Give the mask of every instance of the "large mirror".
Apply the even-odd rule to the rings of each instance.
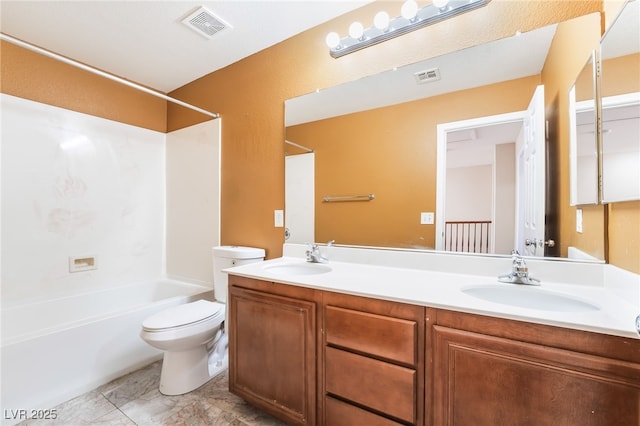
[[[640,200],[640,25],[640,1],[636,0],[627,3],[619,16],[603,38],[601,45],[601,63],[602,123],[601,127],[602,143],[602,202],[609,202]]]
[[[545,145],[545,123],[534,125],[527,115],[541,80],[540,74],[558,26],[554,25],[396,69],[286,101],[286,220],[288,242],[330,241],[346,245],[462,251],[507,254],[520,244],[535,250],[526,254],[547,255],[553,241],[546,235],[518,242],[517,228],[521,223],[531,223],[531,217],[518,206],[518,202],[532,204],[543,210],[551,188],[557,192],[557,171],[551,173],[543,166],[535,166],[542,177],[542,190],[534,193],[518,177],[518,162],[525,163],[518,154],[517,141],[534,133]],[[460,222],[462,227],[457,231],[465,240],[466,247],[444,247],[446,222]],[[291,196],[290,183],[314,182],[294,189],[306,197]],[[440,132],[444,135],[444,148],[438,151]],[[557,217],[558,212],[546,210],[546,218]],[[437,192],[440,186],[445,186],[443,202]],[[544,227],[544,216],[535,222]]]

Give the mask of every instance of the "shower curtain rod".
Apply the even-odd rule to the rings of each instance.
[[[285,139],[285,143],[296,147],[306,151],[310,153],[314,152],[314,150],[310,148],[305,147],[296,143],[286,140]]]
[[[125,85],[171,102],[185,107],[216,119],[221,117],[219,114],[210,112],[195,106],[171,97],[162,93],[106,72],[94,68],[40,47],[31,44],[0,32],[0,39],[49,57],[65,63]]]

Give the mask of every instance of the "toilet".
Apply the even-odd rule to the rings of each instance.
[[[227,290],[228,280],[227,274],[221,271],[227,268],[262,261],[266,252],[259,248],[236,246],[218,246],[212,248],[215,302],[203,299],[169,308],[147,318],[142,322],[141,338],[151,346],[164,351],[164,355],[159,390],[164,395],[180,395],[196,389],[225,370],[229,364],[227,352],[228,340],[225,330]]]

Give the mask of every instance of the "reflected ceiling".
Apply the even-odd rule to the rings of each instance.
[[[316,92],[287,101],[285,126],[289,126],[400,103],[509,80],[539,74],[542,69],[557,26],[553,25],[515,36],[430,59],[390,71]],[[433,69],[438,69],[440,79],[419,84],[414,74]],[[514,63],[513,57],[522,58]],[[524,50],[528,55],[521,55]]]

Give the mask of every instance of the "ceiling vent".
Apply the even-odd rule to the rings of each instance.
[[[438,68],[434,68],[432,69],[426,70],[414,73],[414,76],[418,84],[422,84],[435,81],[440,80],[440,72]]]
[[[200,7],[181,22],[199,34],[209,39],[221,31],[227,28],[231,28],[231,26],[222,19],[204,7]]]

